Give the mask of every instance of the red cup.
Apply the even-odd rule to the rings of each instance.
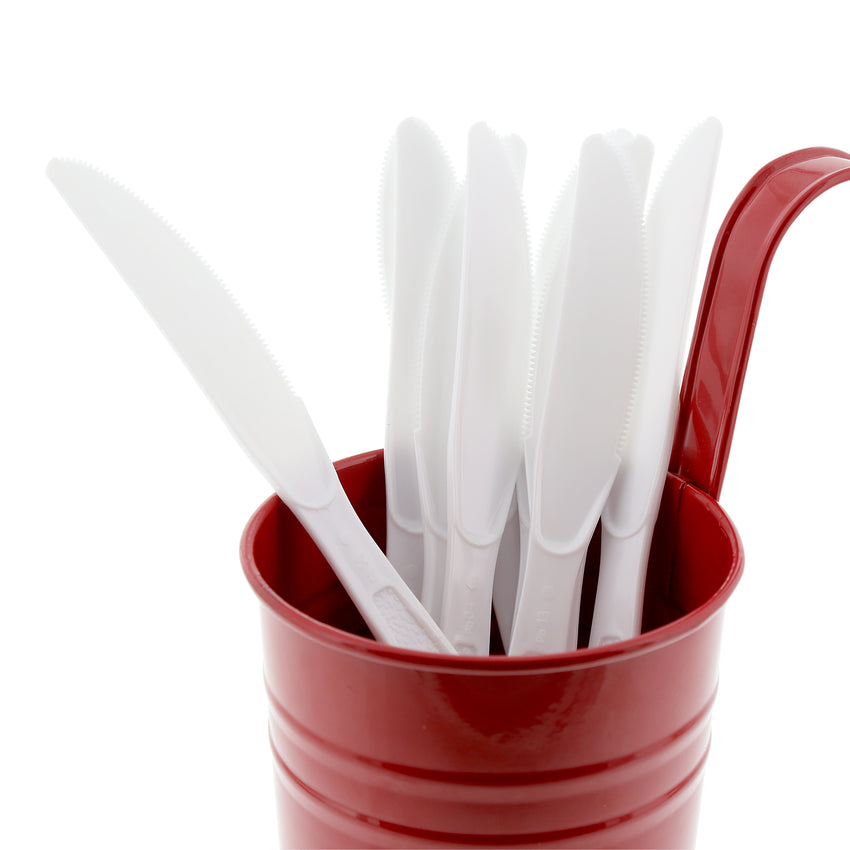
[[[374,641],[338,580],[308,535],[276,496],[265,502],[251,519],[242,538],[241,555],[245,575],[259,596],[281,844],[294,847],[688,847],[694,844],[702,778],[709,747],[711,707],[716,693],[723,607],[741,576],[743,557],[738,533],[717,503],[762,289],[772,256],[788,225],[811,199],[829,186],[850,178],[849,155],[827,149],[809,149],[774,161],[753,178],[733,205],[715,244],[683,387],[680,419],[650,557],[641,636],[604,647],[536,657],[454,657],[397,649]],[[386,525],[382,453],[376,450],[335,464],[344,488],[370,532],[382,544]],[[588,556],[581,629],[586,644],[598,565],[598,550]]]

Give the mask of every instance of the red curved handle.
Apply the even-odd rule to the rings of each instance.
[[[833,186],[850,179],[850,154],[828,148],[810,148],[783,156],[766,165],[747,184],[730,209],[720,229],[711,256],[680,397],[680,410],[669,469],[717,499],[723,482],[746,369],[767,274],[776,249],[791,223],[814,198]]]

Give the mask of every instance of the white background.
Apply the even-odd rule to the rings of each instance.
[[[94,163],[137,191],[183,232],[229,284],[285,366],[334,458],[377,447],[382,442],[387,333],[377,270],[376,197],[383,152],[397,121],[414,114],[432,124],[462,172],[466,129],[477,119],[526,138],[528,217],[534,243],[585,134],[623,126],[652,137],[662,165],[690,126],[714,113],[726,130],[700,274],[725,211],[750,175],[775,156],[814,144],[850,149],[846,31],[837,4],[651,3],[345,3],[94,2],[17,4],[0,21],[0,345],[2,349],[2,562],[0,578],[0,846],[12,848],[275,847],[277,842],[256,602],[241,573],[236,549],[243,525],[270,489],[232,440],[141,308],[43,176],[50,156],[73,156]],[[777,255],[765,298],[722,502],[741,530],[748,570],[729,607],[699,836],[700,847],[807,846],[842,843],[847,789],[846,611],[848,606],[846,393],[850,194],[841,186],[817,201],[793,226]]]

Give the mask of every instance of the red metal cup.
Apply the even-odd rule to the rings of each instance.
[[[244,531],[241,554],[245,575],[260,598],[281,845],[295,847],[688,847],[694,844],[702,778],[709,747],[711,707],[716,693],[723,607],[741,576],[743,557],[738,533],[717,503],[761,293],[772,256],[788,225],[811,199],[830,186],[850,178],[849,155],[829,149],[809,149],[774,161],[753,178],[733,205],[715,244],[684,384],[678,430],[651,553],[641,636],[605,647],[537,657],[449,657],[398,649],[374,641],[331,569],[293,515],[274,496],[261,506]],[[379,544],[385,536],[385,503],[382,453],[372,451],[337,463],[338,475],[362,519]],[[590,552],[582,609],[582,635],[587,639],[599,552]]]

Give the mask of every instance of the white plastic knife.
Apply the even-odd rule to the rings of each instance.
[[[417,419],[418,428],[414,436],[423,520],[424,552],[424,567],[421,599],[426,608],[439,623],[441,615],[446,572],[448,521],[448,440],[455,371],[466,217],[466,181],[459,186],[448,226],[442,238],[435,272],[429,285],[421,351],[420,401]],[[520,185],[523,179],[527,147],[519,136],[509,134],[502,139]],[[514,514],[510,514],[501,544],[508,560],[514,559],[510,537],[514,530]],[[515,579],[511,592],[512,606],[516,583]]]
[[[577,172],[573,171],[563,186],[551,214],[541,243],[532,277],[532,311],[533,321],[530,348],[529,374],[527,382],[523,425],[526,443],[536,442],[535,424],[542,413],[541,392],[535,396],[533,389],[536,380],[543,386],[549,373],[557,337],[564,275],[556,276],[559,259],[565,256],[572,224]],[[526,450],[519,467],[515,495],[514,540],[506,540],[498,559],[493,592],[493,606],[503,645],[509,647],[520,579],[524,572],[528,541],[530,507],[528,462],[533,461],[534,452]]]
[[[628,441],[621,466],[602,515],[602,543],[599,578],[591,632],[590,645],[597,646],[636,636],[640,632],[647,561],[673,439],[673,430],[678,411],[678,399],[684,343],[722,132],[719,122],[711,117],[694,129],[676,151],[658,185],[647,214],[648,280],[647,341]]]
[[[250,458],[313,537],[378,640],[401,647],[430,652],[454,653],[450,644],[369,535],[349,501],[301,399],[296,396],[255,330],[220,281],[189,245],[148,206],[109,177],[77,161],[53,160],[46,170],[51,181],[150,314]]]
[[[641,209],[636,183],[621,152],[602,136],[591,136],[582,146],[577,178],[572,231],[563,266],[557,273],[565,275],[558,334],[547,384],[534,389],[543,393],[536,445],[527,445],[526,465],[531,486],[528,549],[519,588],[509,650],[512,655],[562,652],[576,648],[580,599],[586,549],[616,475],[640,353],[643,318],[644,256]]]
[[[544,409],[545,391],[551,374],[563,305],[563,292],[566,281],[565,266],[573,224],[577,177],[576,167],[565,182],[550,215],[540,246],[534,272],[535,316],[532,346],[532,360],[526,399],[526,452],[519,471],[517,486],[519,557],[514,561],[500,558],[494,585],[494,608],[504,644],[509,646],[520,576],[524,575],[527,550],[530,507],[530,471],[526,463],[534,463]],[[639,205],[643,206],[653,158],[653,145],[649,138],[620,129],[606,133],[605,138],[626,161],[638,195]],[[537,385],[541,388],[538,392],[533,391]]]
[[[633,134],[628,130],[621,128],[606,133],[605,138],[625,159],[642,211],[645,205],[654,153],[654,145],[648,137],[638,134]]]
[[[423,565],[423,533],[414,441],[419,395],[419,345],[428,284],[458,186],[451,164],[434,132],[421,120],[409,118],[398,126],[386,158],[382,181],[380,237],[385,294],[390,316],[390,352],[384,456],[387,506],[387,556],[414,592],[421,594]]]
[[[481,655],[489,652],[493,581],[497,554],[514,492],[521,451],[522,404],[525,389],[530,331],[531,287],[526,224],[518,179],[504,142],[484,124],[472,126],[468,140],[466,229],[457,354],[448,446],[448,535],[447,570],[441,621],[445,634],[460,653]]]
[[[448,437],[454,379],[466,212],[466,183],[459,186],[449,225],[443,237],[436,268],[430,284],[422,339],[419,408],[417,418],[418,427],[414,435],[423,522],[424,562],[421,601],[435,619],[440,622],[445,579],[448,517]]]

